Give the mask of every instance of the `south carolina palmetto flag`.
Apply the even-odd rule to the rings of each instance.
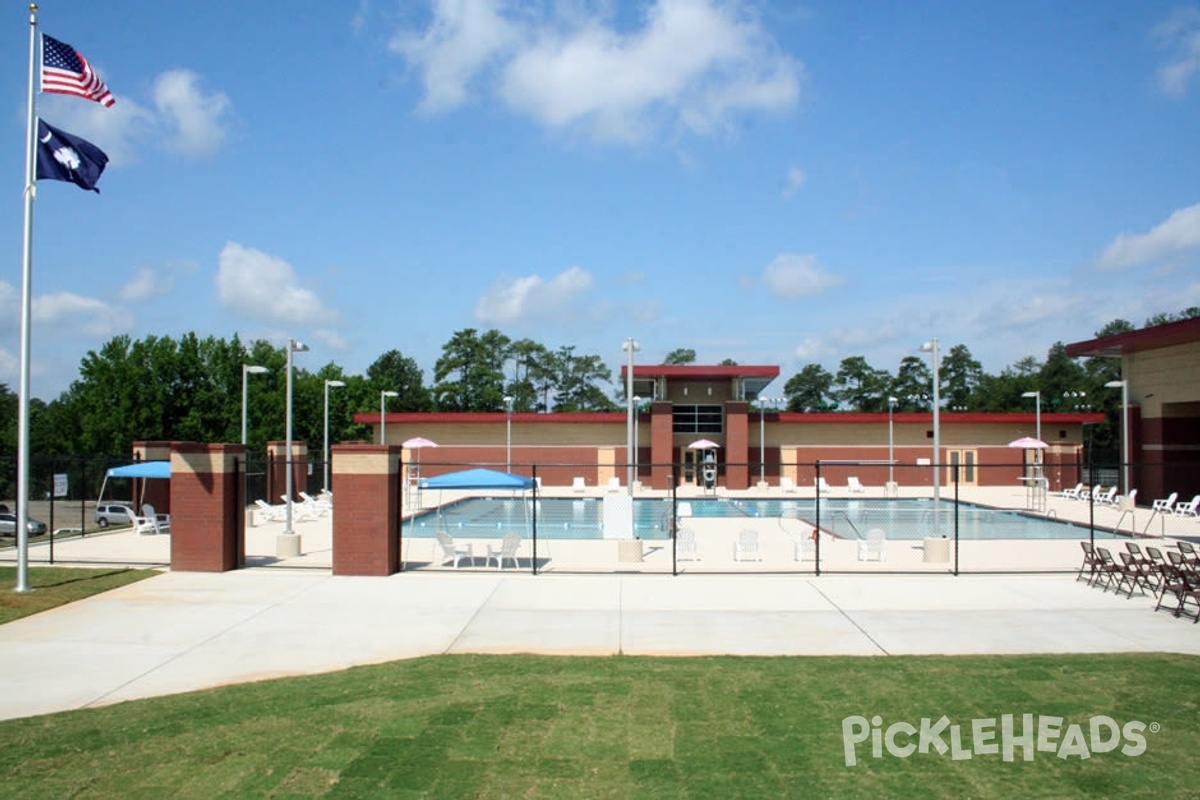
[[[114,105],[115,100],[104,83],[95,73],[85,58],[71,46],[42,33],[42,54],[41,87],[43,93],[66,94],[96,101],[107,107]]]

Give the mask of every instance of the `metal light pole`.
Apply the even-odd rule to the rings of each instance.
[[[390,397],[392,398],[400,396],[397,391],[386,390],[381,391],[380,414],[380,444],[386,444],[386,399]]]
[[[936,515],[937,503],[940,499],[940,474],[939,470],[940,450],[940,419],[939,415],[940,397],[939,359],[940,353],[938,339],[934,338],[920,346],[920,351],[931,353],[932,361],[933,404],[932,409],[933,439],[933,490]]]
[[[1035,437],[1038,441],[1042,441],[1041,432],[1040,409],[1040,390],[1035,390],[1022,393],[1022,398],[1035,398]],[[1040,477],[1041,473],[1040,469],[1042,460],[1042,452],[1039,448],[1035,453],[1036,470],[1035,477]]]
[[[506,472],[511,472],[511,423],[514,397],[506,395],[503,399],[506,409]]]
[[[634,448],[633,437],[633,373],[634,353],[640,350],[640,345],[632,338],[628,338],[622,345],[622,350],[627,353],[626,399],[627,403],[627,453],[631,454]],[[632,496],[634,478],[632,458],[627,458],[627,481],[628,491]]]
[[[640,407],[641,399],[639,395],[633,398],[635,411],[633,425],[634,438],[633,439],[633,456],[632,460],[634,469],[635,480],[640,480],[638,472],[639,451],[640,447],[639,443],[640,411]]]
[[[292,528],[293,494],[294,490],[293,459],[293,354],[299,352],[306,352],[310,349],[303,343],[289,338],[287,349],[286,400],[286,455],[285,459],[286,467],[285,485],[286,489],[286,506],[284,536],[294,535]]]
[[[1129,471],[1130,453],[1128,409],[1128,383],[1127,379],[1106,382],[1105,387],[1110,388],[1120,387],[1122,391],[1122,418],[1121,422],[1122,438],[1122,489],[1124,493],[1129,493]]]
[[[248,374],[260,374],[270,372],[267,368],[262,366],[242,364],[242,404],[241,427],[241,445],[247,445],[247,413],[248,391],[248,383],[247,378]]]
[[[898,398],[892,396],[887,397],[888,407],[888,423],[889,445],[888,455],[889,467],[889,479],[888,477],[889,489],[894,483],[894,410],[898,402]]]
[[[323,450],[324,462],[324,467],[323,488],[327,493],[329,489],[329,463],[330,459],[329,442],[329,391],[331,387],[336,388],[346,386],[345,382],[338,380],[325,380],[324,385],[324,446]]]

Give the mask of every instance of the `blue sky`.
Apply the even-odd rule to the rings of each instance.
[[[496,0],[226,3],[42,2],[39,29],[74,46],[97,68],[118,101],[112,109],[73,98],[38,94],[38,113],[52,124],[94,142],[112,156],[98,196],[61,182],[40,181],[35,211],[33,394],[50,400],[76,377],[80,358],[115,335],[213,335],[309,342],[303,365],[315,369],[332,360],[356,374],[393,347],[418,361],[429,383],[441,347],[457,329],[492,329],[624,363],[620,344],[631,335],[642,344],[639,362],[656,363],[674,348],[693,348],[701,363],[779,364],[782,382],[810,362],[830,368],[854,354],[889,372],[932,336],[946,347],[963,342],[992,373],[1028,355],[1042,358],[1053,341],[1081,341],[1114,317],[1135,322],[1200,303],[1200,2],[757,2],[725,0],[503,2]],[[11,3],[0,26],[4,107],[0,170],[10,186],[0,210],[9,255],[0,271],[0,380],[16,389],[28,24],[24,3]]]

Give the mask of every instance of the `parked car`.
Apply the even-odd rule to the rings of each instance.
[[[0,536],[16,537],[16,524],[16,514],[7,512],[0,512]],[[47,531],[47,526],[44,522],[31,518],[27,519],[27,526],[28,534],[32,536],[44,535]]]
[[[96,524],[103,528],[111,524],[125,525],[129,524],[132,510],[129,505],[112,503],[114,504],[102,504],[97,506],[95,510],[95,520]]]

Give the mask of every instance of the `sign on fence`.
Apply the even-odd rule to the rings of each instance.
[[[53,475],[53,491],[54,497],[66,497],[68,494],[68,475],[65,473],[57,473]]]

